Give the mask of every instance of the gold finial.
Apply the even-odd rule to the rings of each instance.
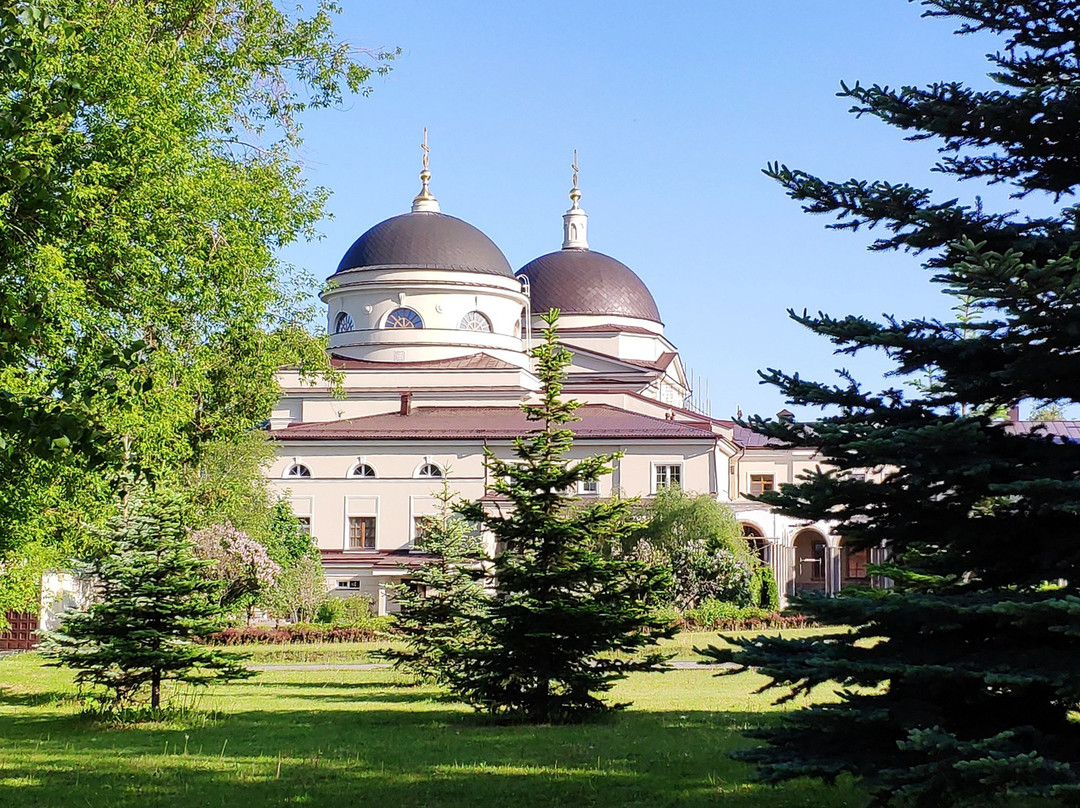
[[[569,195],[572,201],[572,208],[576,209],[579,207],[578,202],[581,196],[581,193],[578,186],[578,173],[579,169],[577,163],[577,150],[573,149],[573,156],[572,168],[573,174],[573,186]]]
[[[423,141],[421,145],[423,156],[422,160],[423,166],[420,176],[422,187],[420,193],[413,199],[412,212],[439,212],[439,206],[436,199],[429,190],[429,185],[431,174],[429,167],[429,148],[427,142],[427,127],[423,131]]]

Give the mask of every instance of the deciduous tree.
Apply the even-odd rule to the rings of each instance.
[[[278,394],[273,373],[284,363],[319,373],[328,369],[321,343],[308,332],[310,278],[278,257],[278,247],[311,234],[324,209],[326,190],[308,186],[295,155],[304,110],[335,105],[385,68],[384,54],[360,54],[334,38],[334,3],[320,2],[306,15],[267,0],[25,0],[0,6],[0,411],[0,590],[8,571],[36,561],[42,548],[79,552],[87,521],[100,524],[115,503],[111,493],[144,473],[159,480],[200,465],[206,445],[239,437],[266,418]],[[44,506],[77,496],[85,500],[58,518]]]

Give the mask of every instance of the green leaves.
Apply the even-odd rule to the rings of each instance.
[[[324,189],[308,187],[295,156],[303,110],[337,103],[387,64],[381,55],[357,53],[333,35],[334,6],[322,3],[307,17],[264,0],[113,2],[109,0],[37,0],[0,7],[0,478],[0,533],[39,548],[38,538],[70,547],[81,537],[44,532],[34,503],[77,498],[91,523],[109,515],[114,490],[141,476],[184,478],[201,463],[208,444],[238,439],[266,419],[279,394],[274,375],[281,365],[300,364],[313,376],[329,368],[305,298],[312,286],[305,274],[276,257],[280,246],[313,235],[327,196]],[[91,503],[85,492],[101,493],[105,499]]]

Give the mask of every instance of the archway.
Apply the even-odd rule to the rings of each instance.
[[[764,537],[763,532],[755,526],[747,523],[741,523],[742,533],[748,544],[758,558],[767,562],[767,551],[768,543]]]
[[[797,533],[793,542],[795,555],[795,570],[794,583],[796,592],[825,592],[826,552],[827,543],[824,536],[816,529],[804,529]]]

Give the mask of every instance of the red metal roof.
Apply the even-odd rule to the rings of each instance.
[[[475,353],[467,356],[436,360],[391,362],[352,359],[335,355],[331,355],[331,363],[333,367],[344,370],[388,370],[409,369],[422,370],[467,369],[474,370],[497,369],[506,369],[521,370],[519,367],[484,353]]]
[[[272,440],[423,439],[511,439],[538,430],[540,425],[528,419],[519,407],[417,407],[407,417],[394,412],[329,422],[300,423],[268,432]],[[581,419],[568,425],[577,438],[616,439],[650,438],[684,440],[714,439],[713,434],[705,429],[640,414],[603,404],[582,406],[576,413]]]
[[[1080,420],[1062,420],[1060,421],[1022,421],[1012,422],[1006,425],[1006,430],[1013,434],[1040,434],[1051,437],[1060,442],[1080,442]]]
[[[324,549],[320,551],[322,562],[327,571],[333,573],[342,567],[352,567],[357,566],[367,569],[392,570],[404,568],[415,569],[425,562],[434,558],[434,556],[409,550],[371,551],[349,551]]]

